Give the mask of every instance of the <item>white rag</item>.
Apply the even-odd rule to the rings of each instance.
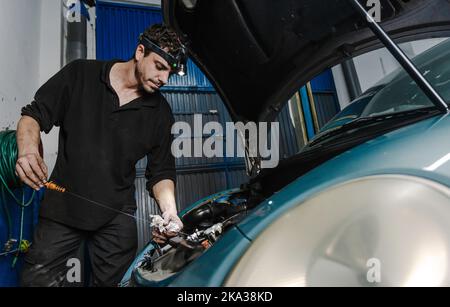
[[[157,215],[150,215],[151,225],[151,227],[154,227],[158,229],[160,233],[164,233],[169,232],[177,233],[181,230],[178,224],[175,223],[171,221],[166,227],[164,224],[164,220],[161,216]]]

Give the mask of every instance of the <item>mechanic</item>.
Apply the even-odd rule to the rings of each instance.
[[[135,256],[137,245],[136,221],[132,217],[136,210],[134,181],[136,176],[135,164],[147,155],[148,161],[146,171],[147,189],[157,202],[167,225],[171,223],[182,229],[183,225],[178,216],[174,194],[176,178],[174,157],[171,152],[173,116],[170,106],[158,90],[168,82],[171,73],[179,73],[185,68],[186,50],[176,33],[163,25],[154,25],[141,34],[138,45],[132,58],[128,61],[115,60],[106,62],[91,60],[77,60],[64,67],[38,90],[32,103],[23,108],[17,130],[18,157],[16,173],[24,183],[38,191],[47,183],[48,171],[39,151],[41,131],[49,133],[53,126],[60,126],[57,161],[49,180],[84,198],[47,189],[41,202],[40,217],[34,236],[32,247],[26,257],[21,277],[21,286],[82,286],[81,282],[73,283],[67,277],[69,266],[68,261],[72,259],[83,259],[81,246],[87,245],[92,272],[91,286],[117,286]],[[162,242],[175,235],[174,233],[155,233],[156,240]],[[105,206],[98,206],[90,200]]]

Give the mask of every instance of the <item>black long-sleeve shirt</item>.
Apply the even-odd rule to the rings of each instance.
[[[131,211],[136,209],[134,180],[136,176],[135,165],[141,158],[148,157],[148,163],[146,171],[147,189],[151,192],[154,185],[165,178],[176,182],[175,164],[171,149],[172,138],[171,130],[174,120],[170,106],[160,93],[147,94],[121,107],[119,103],[119,99],[110,82],[109,77],[112,66],[119,61],[104,62],[85,60],[77,60],[66,66],[38,90],[32,103],[24,107],[21,114],[32,117],[39,123],[41,130],[47,133],[55,126],[60,126],[57,162],[49,179],[70,191],[114,209]],[[47,190],[41,205],[40,216],[77,228],[87,230],[96,230],[115,217],[117,213],[68,194]]]

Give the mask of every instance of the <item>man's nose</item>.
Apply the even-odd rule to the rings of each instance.
[[[166,85],[168,82],[169,77],[169,73],[161,73],[159,76],[159,81],[161,82],[162,86]]]

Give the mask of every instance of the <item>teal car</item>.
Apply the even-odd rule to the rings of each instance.
[[[248,183],[235,190],[225,191],[198,201],[180,214],[185,226],[182,233],[163,247],[150,243],[136,259],[122,281],[122,286],[379,286],[450,286],[450,114],[422,91],[407,71],[399,69],[382,80],[338,114],[296,155],[280,162],[277,168],[258,170]],[[214,84],[235,120],[268,121],[300,86],[323,70],[348,58],[378,48],[378,42],[346,1],[277,1],[275,6],[272,1],[166,1],[163,6],[166,21],[189,39],[191,56]],[[395,40],[404,41],[433,37],[450,37],[450,9],[447,1],[412,1],[383,1],[382,24]],[[450,40],[446,40],[413,59],[417,68],[445,101],[450,101]]]

